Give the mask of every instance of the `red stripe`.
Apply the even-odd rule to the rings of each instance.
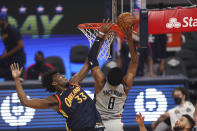
[[[56,93],[55,95],[58,100],[59,104],[59,113],[61,110],[61,102],[59,97]]]
[[[33,67],[35,64],[33,64],[29,66],[26,71],[25,74],[24,80],[27,80],[28,73],[29,69]]]
[[[70,85],[73,85],[79,87],[81,86],[76,84],[70,83]]]
[[[53,71],[54,69],[54,68],[51,64],[47,63],[45,63],[45,67],[46,66],[52,69]]]

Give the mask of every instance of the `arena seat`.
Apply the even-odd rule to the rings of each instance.
[[[180,57],[168,57],[165,62],[165,75],[182,75],[187,76],[185,65],[183,61]]]
[[[182,50],[176,53],[176,56],[181,58],[182,59],[184,64],[185,64],[187,75],[189,78],[197,77],[197,60],[194,54],[191,50],[186,49],[182,49]]]
[[[73,46],[71,49],[70,58],[70,65],[71,75],[73,76],[76,72],[73,70],[72,65],[73,64],[78,64],[83,65],[85,61],[88,54],[88,46],[80,45],[75,45],[77,46]]]
[[[66,73],[63,61],[60,57],[56,56],[50,56],[45,58],[45,62],[51,64],[55,69],[55,70],[61,74],[65,74]]]

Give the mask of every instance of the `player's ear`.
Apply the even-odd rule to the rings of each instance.
[[[57,82],[52,82],[52,86],[56,86],[57,84]]]

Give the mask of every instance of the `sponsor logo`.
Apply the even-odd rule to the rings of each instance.
[[[144,91],[145,92],[140,92],[136,99],[134,104],[135,112],[141,112],[145,119],[144,121],[156,121],[159,116],[164,113],[167,109],[167,100],[165,96],[162,92],[163,91],[159,91],[155,88],[149,88]]]
[[[178,28],[183,27],[183,28],[192,27],[197,27],[197,18],[195,19],[192,17],[184,17],[182,21],[183,22],[179,22],[178,23],[177,18],[171,17],[173,18],[170,18],[168,23],[166,24],[166,28],[170,29],[174,28]]]
[[[166,28],[172,29],[170,28],[180,28],[181,27],[181,23],[179,22],[177,22],[177,18],[170,18],[169,21],[170,22],[166,24]]]
[[[20,101],[18,98],[17,93],[12,93],[12,95],[11,96],[7,96],[3,101],[0,108],[0,113],[2,117],[2,118],[5,122],[9,124],[9,126],[23,126],[27,125],[28,122],[32,122],[31,121],[34,117],[35,111],[36,110],[28,107],[21,106]],[[28,98],[30,97],[28,96],[27,96]]]

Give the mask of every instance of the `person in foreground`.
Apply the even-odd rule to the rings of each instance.
[[[104,128],[99,112],[96,109],[95,103],[78,84],[81,82],[88,72],[89,69],[88,60],[87,58],[83,67],[80,71],[80,72],[73,76],[69,82],[65,77],[56,72],[55,71],[49,72],[43,75],[42,80],[42,86],[46,88],[49,92],[56,92],[56,94],[43,99],[28,99],[24,91],[20,82],[19,76],[20,76],[23,68],[19,68],[19,66],[17,63],[13,63],[10,68],[11,68],[12,76],[14,79],[18,96],[20,100],[22,105],[25,106],[37,109],[46,109],[50,108],[54,110],[65,117],[67,122],[67,131],[102,131]],[[101,31],[107,34],[108,32],[111,28],[113,24],[112,23],[108,23],[108,21],[103,21],[103,23],[100,29],[100,31]]]
[[[132,27],[128,28],[125,28],[121,29],[123,33],[127,39],[128,42],[131,55],[131,60],[129,64],[129,67],[127,71],[127,74],[123,77],[122,71],[121,69],[117,67],[110,69],[107,76],[104,75],[99,66],[99,64],[96,55],[97,55],[99,51],[100,41],[102,41],[104,37],[104,36],[101,35],[97,36],[96,41],[93,45],[88,54],[89,66],[91,70],[92,75],[95,81],[95,95],[96,107],[100,114],[105,127],[105,131],[123,131],[123,126],[121,120],[121,118],[126,98],[127,98],[128,94],[133,82],[133,80],[136,74],[136,72],[138,65],[138,55],[135,47],[132,41]],[[103,32],[99,34],[106,34]]]
[[[161,131],[165,129],[166,128],[168,128],[167,124],[165,124],[164,120],[169,119],[170,121],[170,125],[172,129],[174,128],[176,121],[180,119],[182,116],[182,115],[186,114],[192,117],[193,117],[194,111],[195,109],[192,103],[188,100],[189,98],[188,92],[186,88],[182,87],[176,87],[172,93],[172,98],[173,96],[175,103],[178,105],[173,108],[169,110],[160,116],[156,121],[152,123],[152,129],[156,131]]]
[[[182,115],[182,117],[178,120],[177,120],[173,129],[173,131],[192,131],[193,127],[194,127],[195,123],[191,116],[190,116],[186,114],[187,115]],[[136,122],[138,123],[140,130],[141,131],[147,131],[147,130],[144,124],[144,117],[140,114],[142,113],[140,113],[136,115]]]
[[[99,131],[103,129],[102,122],[99,114],[92,99],[91,99],[79,85],[77,85],[70,83],[69,82],[65,77],[54,71],[46,73],[43,77],[42,80],[42,86],[47,88],[46,89],[50,92],[58,92],[54,95],[43,99],[28,99],[22,87],[19,79],[22,71],[22,67],[20,69],[18,64],[15,63],[11,65],[11,67],[12,75],[16,85],[16,89],[20,100],[22,105],[25,106],[36,109],[52,109],[59,113],[65,117],[67,121],[67,131]]]

